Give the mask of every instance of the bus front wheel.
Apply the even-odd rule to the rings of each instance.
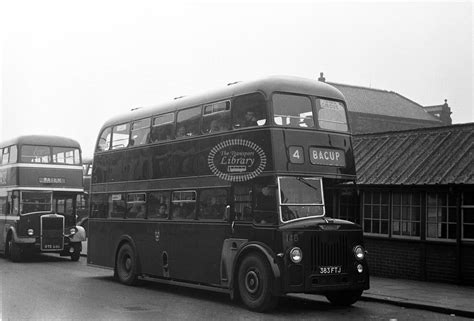
[[[73,244],[72,246],[73,250],[70,255],[71,259],[71,261],[76,262],[80,259],[81,249],[81,244],[79,243],[77,244]]]
[[[115,271],[116,269],[116,275],[119,281],[124,284],[129,285],[136,285],[138,277],[137,272],[137,261],[135,253],[133,249],[130,244],[126,243],[120,247],[117,257]]]
[[[22,259],[22,250],[18,244],[14,242],[13,238],[10,235],[7,241],[7,246],[6,253],[9,258],[14,262],[20,262]]]
[[[353,304],[360,299],[360,298],[362,294],[363,290],[351,290],[353,291],[336,292],[332,293],[328,293],[327,292],[326,297],[333,305],[342,306],[349,306]]]
[[[271,291],[273,284],[273,275],[268,263],[262,255],[256,253],[252,253],[244,258],[241,263],[238,270],[238,287],[241,300],[251,311],[262,312],[268,311],[274,308],[278,301],[278,297],[274,296]]]

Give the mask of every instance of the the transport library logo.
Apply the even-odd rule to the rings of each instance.
[[[212,148],[208,156],[208,165],[213,174],[224,180],[234,182],[240,182],[252,179],[262,173],[266,165],[266,156],[262,148],[253,142],[243,139],[231,139],[222,142]]]

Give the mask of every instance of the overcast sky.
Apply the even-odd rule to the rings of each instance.
[[[93,148],[100,127],[108,118],[136,107],[154,105],[182,95],[188,95],[225,85],[229,82],[271,75],[291,75],[316,79],[322,71],[328,81],[394,91],[422,105],[442,104],[446,98],[452,110],[453,123],[474,122],[473,53],[473,6],[471,1],[457,2],[374,2],[262,1],[128,1],[11,1],[1,1],[0,9],[1,61],[0,69],[1,75],[0,141],[24,134],[45,134],[66,136],[79,141],[86,156],[92,156]]]

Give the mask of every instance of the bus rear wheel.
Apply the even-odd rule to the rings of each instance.
[[[268,311],[274,308],[278,302],[278,298],[272,294],[273,278],[272,272],[268,264],[263,256],[256,253],[252,253],[244,258],[241,263],[238,270],[238,287],[240,298],[247,308],[253,311],[260,312]]]
[[[329,293],[326,294],[326,298],[334,305],[341,306],[349,306],[353,304],[359,300],[362,294],[363,290],[351,290],[353,291],[349,291]]]
[[[117,257],[116,264],[115,268],[117,277],[120,282],[127,285],[136,285],[138,277],[137,272],[137,261],[135,253],[133,249],[130,244],[126,243],[120,247]]]

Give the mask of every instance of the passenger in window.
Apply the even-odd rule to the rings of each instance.
[[[276,189],[274,186],[266,186],[262,187],[260,192],[257,196],[256,205],[256,209],[259,210],[264,210],[266,211],[271,210],[275,210],[276,208],[276,199],[275,195]]]
[[[261,188],[260,192],[257,194],[256,201],[255,211],[254,215],[254,219],[257,223],[264,224],[272,224],[276,222],[276,187],[269,185]]]
[[[137,209],[137,213],[136,218],[145,218],[146,213],[145,208],[143,205],[138,205]]]
[[[176,136],[177,138],[186,136],[187,134],[186,127],[184,125],[180,125],[178,128]]]
[[[172,215],[174,219],[191,219],[194,213],[183,203],[179,203],[174,206],[173,213]]]
[[[167,205],[163,203],[162,202],[159,206],[158,211],[158,217],[162,218],[166,218],[168,216],[167,211]]]
[[[214,119],[213,121],[212,119],[210,126],[209,133],[214,133],[219,132],[224,130],[223,125],[219,119]]]
[[[204,211],[204,217],[207,218],[222,218],[224,213],[224,207],[223,205],[218,203],[218,201],[217,197],[213,196],[208,200],[208,202],[207,206],[203,209]]]
[[[257,118],[254,111],[250,110],[247,110],[244,116],[241,127],[245,127],[256,126],[258,125],[257,120]]]

